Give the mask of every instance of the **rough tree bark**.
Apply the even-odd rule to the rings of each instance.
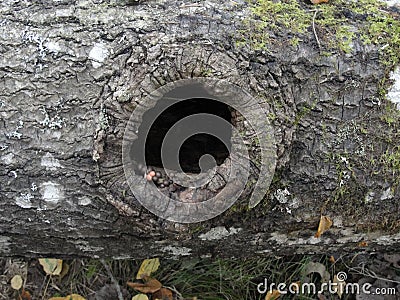
[[[21,255],[37,255],[134,257],[191,255],[237,257],[269,253],[301,253],[323,251],[353,251],[361,240],[367,241],[369,250],[397,250],[400,244],[400,219],[398,167],[393,160],[399,150],[398,127],[385,121],[387,103],[379,103],[380,81],[389,74],[379,60],[378,49],[355,40],[351,54],[320,55],[311,27],[299,45],[291,47],[285,37],[275,38],[266,51],[256,51],[247,46],[239,46],[237,33],[250,13],[247,3],[212,0],[188,3],[177,1],[111,2],[98,0],[95,5],[85,1],[62,0],[58,1],[2,1],[0,25],[0,166],[0,254],[4,256]],[[121,148],[124,129],[137,101],[159,86],[178,79],[203,76],[225,79],[236,84],[256,97],[267,111],[274,129],[278,157],[274,180],[263,202],[254,209],[248,211],[246,203],[240,202],[220,216],[203,223],[184,225],[164,221],[141,207],[133,197],[126,183],[121,164]],[[314,235],[321,214],[331,216],[334,224],[331,230],[318,239]]]

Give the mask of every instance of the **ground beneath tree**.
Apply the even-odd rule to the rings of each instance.
[[[356,284],[367,286],[371,294],[366,294],[361,292],[357,295],[344,293],[341,299],[356,299],[360,300],[369,299],[400,299],[400,254],[368,254],[360,253],[337,257],[333,255],[307,256],[297,256],[281,258],[255,258],[243,260],[226,260],[192,259],[175,261],[171,260],[161,260],[161,265],[152,277],[157,278],[162,284],[173,292],[173,298],[165,297],[166,300],[201,299],[205,300],[220,299],[247,299],[251,300],[268,299],[263,292],[264,286],[257,288],[260,283],[284,283],[288,285],[295,282],[304,282],[315,283],[319,289],[323,276],[334,282],[335,275],[345,274],[347,284]],[[15,259],[1,259],[0,266],[0,299],[49,299],[55,296],[64,296],[74,294],[78,294],[89,300],[118,300],[117,288],[121,291],[124,299],[130,299],[139,293],[126,285],[127,281],[134,281],[142,261],[126,260],[103,261],[91,259],[63,261],[65,270],[58,276],[48,276],[43,270],[37,259],[26,261]],[[281,295],[279,299],[339,299],[338,295],[326,291],[321,295],[314,294],[292,295]],[[26,295],[21,297],[21,290],[17,291],[12,289],[10,281],[16,275],[20,275],[24,280],[23,289],[29,292],[31,298]],[[155,299],[149,293],[149,299]],[[373,295],[379,293],[387,295]]]

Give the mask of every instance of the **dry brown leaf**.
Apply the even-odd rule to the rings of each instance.
[[[309,0],[314,4],[328,3],[329,0]]]
[[[318,238],[325,232],[328,230],[329,230],[333,223],[331,219],[327,216],[321,216],[317,232],[316,231],[315,237]]]
[[[158,268],[160,265],[159,258],[156,258],[152,259],[145,259],[142,263],[136,276],[136,279],[142,279],[147,276],[147,277],[151,275],[151,273],[155,272]]]
[[[11,286],[14,290],[18,290],[21,289],[23,284],[23,280],[21,276],[19,275],[15,275],[11,280]]]
[[[45,258],[41,258],[40,260],[39,258],[39,263],[43,266],[43,270],[44,270],[46,274],[51,275],[58,275],[60,274],[62,270],[62,266],[63,262],[61,259]]]
[[[329,258],[329,262],[333,263],[332,264],[336,262],[336,261],[334,256],[330,256]]]
[[[172,291],[166,288],[161,288],[161,289],[154,293],[153,292],[152,299],[154,298],[156,300],[173,300],[173,295]]]
[[[358,247],[367,247],[368,246],[368,242],[366,241],[361,241],[358,243]]]
[[[20,295],[19,296],[18,300],[31,300],[32,298],[31,299],[31,294],[27,291],[23,289]]]
[[[270,290],[267,294],[265,298],[265,300],[274,300],[279,298],[280,296],[280,294],[278,290],[274,290],[271,292]]]
[[[158,280],[154,279],[149,279],[146,283],[142,284],[143,283],[128,282],[127,285],[142,293],[146,293],[144,294],[150,293],[154,293],[159,290],[161,289],[162,285]]]
[[[301,282],[299,281],[295,282],[291,283],[291,284],[293,291],[295,291],[297,293],[301,292],[300,291]]]

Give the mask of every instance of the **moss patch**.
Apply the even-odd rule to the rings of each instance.
[[[303,41],[313,39],[319,43],[321,53],[342,52],[349,53],[353,51],[353,40],[360,39],[365,45],[372,44],[379,45],[382,61],[385,65],[391,68],[399,63],[400,43],[400,22],[392,15],[388,11],[384,3],[376,0],[363,0],[359,1],[335,0],[319,5],[308,4],[297,0],[283,0],[279,1],[267,0],[250,0],[251,9],[253,17],[245,20],[246,29],[243,33],[243,43],[250,41],[251,48],[266,50],[268,44],[279,39],[279,35],[288,36],[292,45],[296,46]]]

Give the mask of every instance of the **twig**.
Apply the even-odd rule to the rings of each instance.
[[[52,278],[52,275],[49,275],[45,288],[45,289],[42,296],[42,300],[44,300],[46,296],[49,285]],[[45,279],[47,277],[46,275]]]
[[[317,34],[315,26],[315,19],[319,10],[315,10],[315,11],[312,21],[312,26],[314,35],[319,48],[320,49],[321,49],[321,45],[318,37]]]
[[[400,281],[394,280],[389,279],[381,277],[377,274],[375,272],[371,271],[364,266],[364,265],[361,267],[351,267],[346,264],[343,261],[343,264],[347,267],[349,271],[352,271],[356,273],[357,274],[361,275],[374,279],[392,283],[400,284]]]
[[[109,266],[105,261],[104,259],[100,259],[101,262],[105,268],[107,272],[109,277],[110,277],[112,282],[115,286],[118,296],[118,300],[124,300],[123,297],[120,287],[118,283],[112,274],[111,270]]]

